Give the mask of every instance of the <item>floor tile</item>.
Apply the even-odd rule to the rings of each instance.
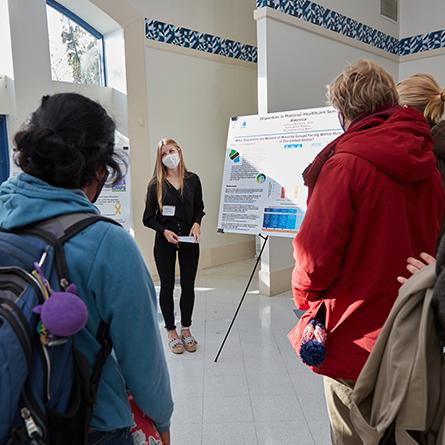
[[[205,445],[258,445],[255,427],[253,423],[249,423],[219,423],[205,424],[203,427],[203,438],[202,443]]]
[[[314,442],[313,437],[306,423],[304,422],[256,422],[255,424],[258,440],[261,445],[322,445],[322,444]]]
[[[275,421],[289,421],[298,419],[302,422],[304,422],[304,416],[297,398],[293,395],[280,395],[276,396],[251,396],[254,418],[256,422]]]
[[[242,375],[219,375],[205,376],[204,381],[204,396],[239,396],[248,395],[248,387],[246,378],[244,374]]]
[[[324,420],[319,420],[314,422],[309,422],[309,428],[315,444],[318,445],[331,445],[330,433],[329,428],[329,422],[323,421]]]
[[[159,322],[172,384],[175,412],[172,421],[172,445],[216,445],[220,444],[263,445],[330,445],[329,424],[324,400],[322,378],[311,371],[302,363],[287,339],[287,334],[297,321],[290,291],[271,298],[259,295],[257,277],[253,280],[217,363],[214,360],[229,327],[252,269],[253,261],[249,260],[205,270],[199,272],[196,285],[196,298],[192,332],[199,341],[198,351],[193,354],[173,355],[168,349],[161,315]],[[180,288],[176,285],[175,302],[178,321]]]
[[[288,374],[278,373],[261,374],[255,373],[247,373],[247,379],[250,395],[287,395],[292,392],[291,388],[292,384]]]
[[[172,424],[190,423],[193,424],[202,424],[203,420],[203,401],[202,397],[174,397],[174,411],[172,419]]]
[[[173,423],[171,427],[171,443],[175,445],[202,445],[202,424],[187,424]]]
[[[243,396],[241,397],[204,397],[204,402],[203,406],[204,411],[203,418],[204,424],[209,423],[238,422],[253,422],[253,416],[251,402],[248,396]]]

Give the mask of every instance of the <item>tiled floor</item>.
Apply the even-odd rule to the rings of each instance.
[[[196,301],[192,331],[199,342],[199,350],[193,354],[173,355],[166,349],[175,403],[175,410],[172,422],[172,445],[326,445],[330,444],[328,423],[324,401],[321,378],[307,370],[297,358],[285,336],[297,321],[290,292],[271,298],[258,295],[257,281],[252,283],[217,364],[214,360],[239,301],[253,266],[253,261],[244,261],[199,272],[196,288]],[[174,292],[179,296],[179,288]]]

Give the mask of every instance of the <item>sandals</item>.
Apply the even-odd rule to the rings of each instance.
[[[174,339],[173,339],[168,342],[168,345],[171,352],[177,354],[182,354],[184,351],[184,345],[182,340],[178,338]]]
[[[185,337],[181,331],[181,339],[183,343],[183,345],[188,352],[195,352],[197,349],[197,345],[198,343],[195,338],[192,335],[186,336]]]

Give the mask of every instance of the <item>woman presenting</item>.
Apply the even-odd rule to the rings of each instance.
[[[154,256],[161,284],[160,295],[160,305],[168,335],[169,348],[174,353],[179,354],[183,353],[185,349],[190,352],[195,352],[197,348],[197,342],[190,332],[194,302],[194,285],[199,257],[200,222],[204,215],[201,184],[198,176],[186,169],[183,158],[182,150],[173,139],[162,139],[158,145],[154,175],[148,186],[146,206],[143,217],[144,226],[154,229],[156,233],[154,248]],[[175,268],[177,253],[179,258],[181,293],[180,301],[181,323],[181,336],[177,333],[175,323],[173,294],[175,281]],[[181,241],[179,237],[188,237],[187,242]]]

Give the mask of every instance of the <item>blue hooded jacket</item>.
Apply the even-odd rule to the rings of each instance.
[[[65,253],[71,280],[77,285],[78,292],[88,306],[89,318],[87,325],[75,338],[76,345],[88,360],[90,367],[94,365],[96,354],[100,347],[95,337],[100,319],[110,323],[110,333],[115,353],[107,359],[98,388],[96,405],[90,427],[94,430],[107,431],[131,426],[132,420],[126,393],[126,384],[140,409],[153,420],[161,432],[168,431],[173,408],[169,377],[157,322],[156,293],[150,276],[139,250],[131,236],[122,228],[106,222],[98,222],[84,230],[65,244]],[[81,190],[57,188],[24,172],[0,185],[0,227],[10,229],[38,222],[62,214],[82,212],[100,213]]]

